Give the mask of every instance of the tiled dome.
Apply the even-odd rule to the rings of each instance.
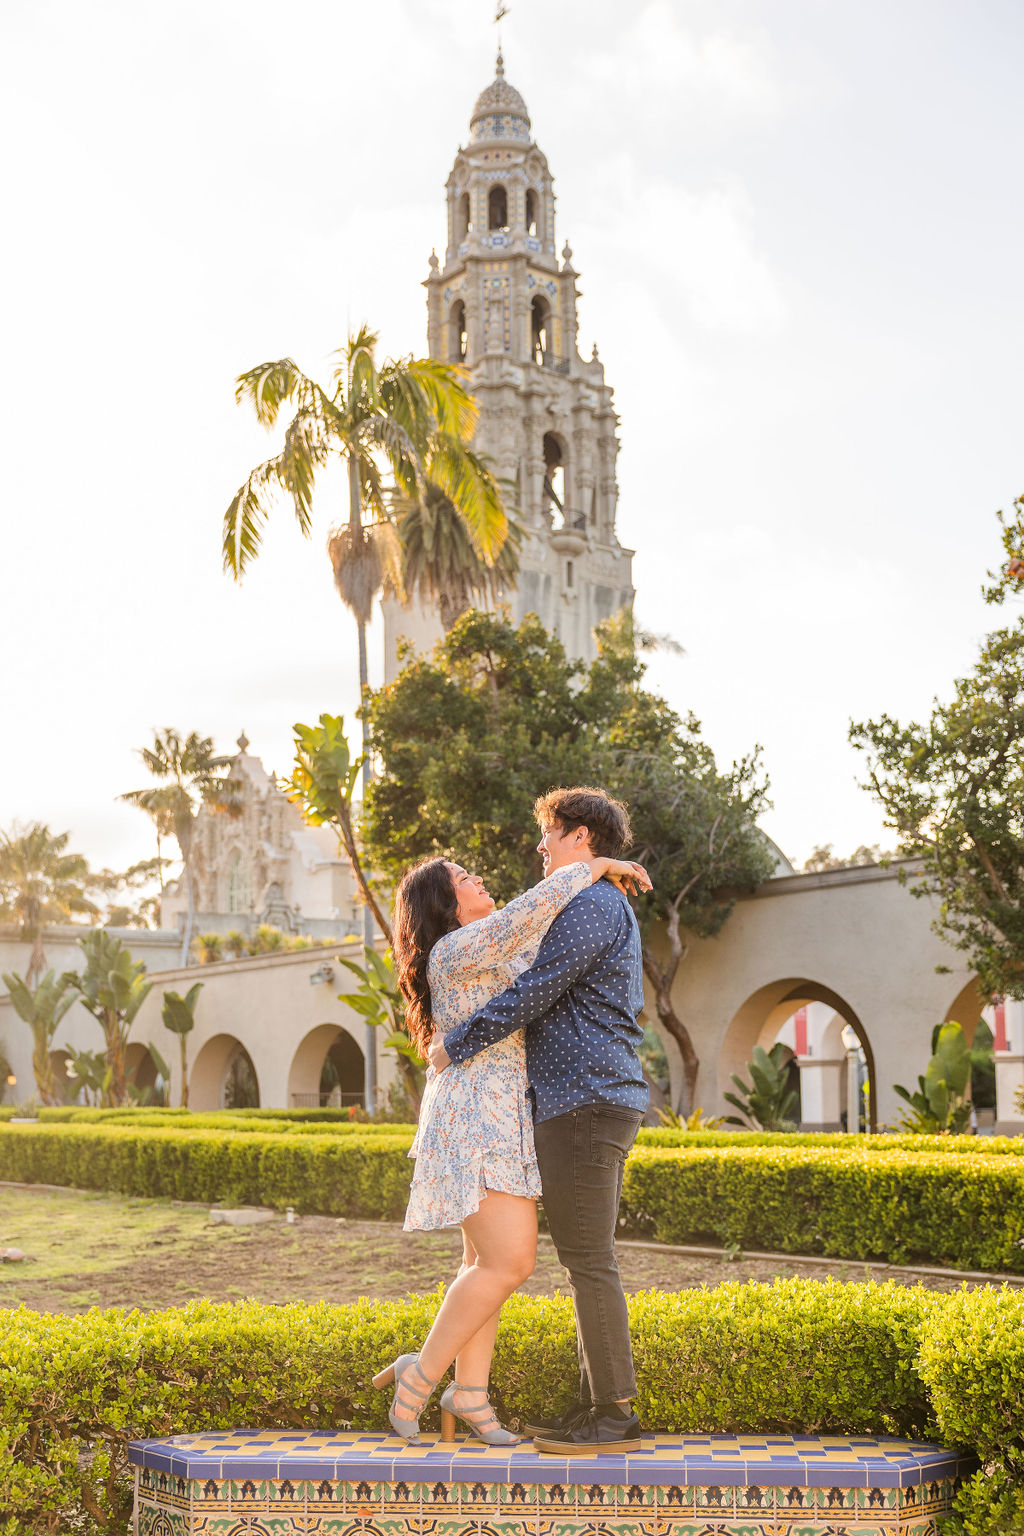
[[[509,136],[519,138],[527,136],[530,126],[530,120],[524,99],[518,91],[505,79],[503,59],[499,52],[497,59],[496,78],[478,96],[470,121],[471,130],[474,138],[495,136],[496,123],[488,120],[503,119]]]

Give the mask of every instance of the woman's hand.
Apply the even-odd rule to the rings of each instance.
[[[593,861],[594,880],[606,877],[621,890],[629,894],[639,894],[653,889],[652,882],[645,868],[637,862],[602,858]]]

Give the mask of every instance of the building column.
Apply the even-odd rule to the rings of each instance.
[[[1024,1112],[1017,1101],[1018,1093],[1024,1090],[1024,1001],[1009,999],[994,1005],[992,1024],[994,1041],[996,1088],[996,1116],[994,1130],[996,1134],[1024,1134]]]
[[[841,1130],[841,1098],[843,1058],[829,1058],[797,1056],[797,1064],[800,1074],[801,1110],[801,1132],[836,1132]]]

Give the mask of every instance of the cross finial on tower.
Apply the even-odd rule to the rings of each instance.
[[[498,29],[498,43],[496,63],[496,76],[499,80],[504,78],[504,63],[502,50],[501,27],[502,20],[508,13],[509,7],[500,0],[496,0],[494,22]]]

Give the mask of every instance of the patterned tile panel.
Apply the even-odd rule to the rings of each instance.
[[[318,1434],[245,1431],[136,1442],[129,1453],[137,1469],[137,1536],[937,1536],[937,1516],[947,1512],[958,1480],[975,1466],[963,1453],[932,1445],[872,1437],[653,1436],[625,1455],[542,1456],[529,1445],[493,1449],[468,1440],[449,1443],[427,1438],[415,1447],[386,1434]]]

